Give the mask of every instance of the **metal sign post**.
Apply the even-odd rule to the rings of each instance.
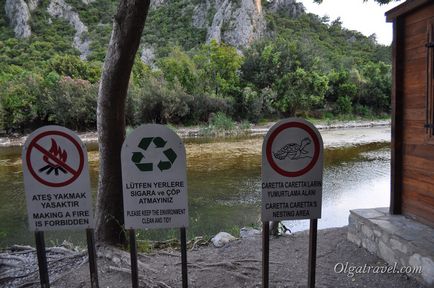
[[[90,273],[91,287],[93,288],[97,288],[99,287],[98,278],[97,259],[97,255],[95,247],[95,244],[94,229],[86,229],[87,245],[88,249],[89,267]]]
[[[310,221],[309,240],[309,244],[308,273],[308,287],[310,288],[314,288],[315,286],[315,278],[316,264],[317,236],[317,219],[313,219],[311,220]]]
[[[263,287],[268,287],[269,277],[269,221],[311,219],[309,266],[308,284],[314,286],[315,272],[317,219],[321,217],[323,161],[323,144],[321,136],[317,129],[305,119],[289,118],[276,123],[265,136],[262,149],[262,205],[261,216],[263,224]]]
[[[37,254],[38,263],[40,279],[41,288],[46,288],[50,287],[47,262],[46,255],[44,236],[44,232],[40,231],[36,231],[38,232],[35,232],[35,238]]]
[[[41,286],[49,285],[46,261],[44,237],[43,231],[78,229],[87,229],[87,233],[90,270],[92,287],[98,287],[98,279],[96,265],[96,255],[93,234],[94,221],[93,216],[89,173],[86,148],[78,136],[72,131],[66,128],[52,125],[40,128],[29,135],[23,147],[22,156],[24,184],[28,215],[29,229],[35,232],[35,236],[41,280]]]
[[[180,229],[181,255],[182,275],[182,286],[183,288],[187,288],[188,286],[188,282],[187,263],[187,248],[186,233],[186,229],[185,227],[181,227]]]
[[[175,228],[180,228],[183,286],[187,288],[187,269],[186,228],[188,224],[187,180],[186,173],[186,156],[184,144],[177,134],[163,125],[145,124],[135,129],[125,140],[123,144],[121,154],[125,229],[130,229],[130,241],[135,240],[132,229]],[[133,268],[133,259],[136,255],[136,251],[131,250],[132,264]],[[131,249],[135,249],[135,243],[131,242]]]
[[[132,287],[135,288],[139,288],[138,273],[137,249],[136,237],[134,229],[129,229],[130,250],[131,269],[132,283]]]
[[[267,221],[268,222],[263,222],[262,237],[262,278],[263,276],[262,287],[264,288],[268,288],[269,284],[269,222]]]

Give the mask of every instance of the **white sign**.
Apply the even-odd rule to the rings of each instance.
[[[23,147],[22,156],[24,184],[28,212],[29,230],[38,231],[93,228],[94,224],[93,219],[89,174],[86,148],[76,134],[67,128],[56,126],[45,126],[35,131],[29,135]]]
[[[164,125],[146,124],[137,128],[128,136],[124,142],[121,153],[125,228],[131,229],[188,227],[188,212],[186,166],[186,155],[184,146],[178,135]]]
[[[321,136],[317,129],[310,123],[304,119],[290,118],[276,123],[265,136],[262,149],[262,221],[273,221],[303,219],[317,219],[321,217],[322,184],[323,164],[323,144]]]

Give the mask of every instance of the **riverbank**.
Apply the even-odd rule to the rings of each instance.
[[[346,240],[347,227],[318,230],[317,266],[316,287],[378,287],[413,288],[424,287],[403,274],[381,273],[381,268],[388,266],[385,262],[374,255]],[[215,248],[212,244],[191,247],[188,252],[188,267],[189,287],[261,287],[261,235],[255,235],[230,242],[221,248]],[[270,239],[270,287],[306,287],[307,283],[308,233],[306,231]],[[178,250],[166,249],[139,254],[139,271],[140,287],[181,287],[181,276],[180,254]],[[74,251],[64,247],[49,249],[49,268],[52,287],[67,288],[90,287],[89,275],[86,252]],[[0,255],[1,264],[0,269],[0,284],[4,287],[38,287],[38,276],[35,253],[32,249],[26,255],[23,250],[14,252],[9,250]],[[128,252],[110,247],[98,247],[98,270],[100,287],[115,288],[131,288],[130,261]],[[363,273],[349,273],[350,267],[369,267],[372,271]],[[9,256],[9,265],[5,263],[5,256]]]
[[[368,120],[346,121],[323,121],[319,120],[314,123],[316,127],[320,130],[344,129],[351,128],[389,127],[390,125],[390,119],[386,120]],[[208,135],[203,135],[203,127],[197,126],[193,127],[173,127],[173,128],[181,138],[191,138]],[[27,135],[12,135],[10,136],[0,137],[0,147],[7,147],[22,146],[27,138]],[[276,122],[269,122],[265,124],[252,125],[248,128],[239,129],[243,133],[249,135],[265,135],[268,131]],[[97,143],[98,137],[96,130],[91,132],[79,132],[78,134],[85,144]],[[225,132],[218,135],[218,137],[225,136]],[[229,135],[232,133],[226,133]]]

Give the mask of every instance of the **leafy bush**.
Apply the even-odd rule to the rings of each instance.
[[[222,112],[217,112],[217,113],[211,116],[210,119],[210,126],[212,126],[215,130],[220,131],[231,131],[235,129],[235,124],[233,120],[224,113]]]
[[[0,95],[2,110],[4,128],[10,131],[17,131],[24,132],[24,129],[33,126],[33,122],[37,119],[40,111],[45,106],[41,103],[43,93],[41,84],[42,80],[40,76],[34,74],[24,73],[20,75],[16,75],[15,79],[7,82],[0,88]]]
[[[227,99],[217,97],[204,93],[199,93],[194,95],[193,95],[188,104],[190,112],[183,118],[184,122],[188,124],[197,124],[201,123],[208,122],[210,115],[218,112],[229,113],[231,106]]]
[[[372,118],[374,115],[374,113],[371,108],[363,105],[357,104],[354,107],[354,113],[359,116],[361,116],[367,118]]]
[[[250,87],[245,87],[242,93],[241,105],[242,113],[243,118],[245,118],[251,121],[256,122],[262,117],[263,105],[264,103],[263,94],[258,93]]]
[[[348,96],[339,96],[336,102],[336,103],[334,111],[337,114],[345,115],[346,114],[351,114],[352,112],[352,101],[350,97]]]
[[[50,91],[49,99],[50,103],[46,106],[49,111],[49,118],[50,122],[77,130],[96,129],[96,112],[98,89],[98,84],[93,84],[88,81],[79,79],[73,79],[69,77],[62,77],[55,88]]]
[[[158,62],[158,66],[163,72],[164,77],[169,83],[179,82],[184,89],[187,93],[192,94],[197,90],[198,79],[196,66],[190,57],[178,47],[174,47],[172,51],[169,56],[161,58]]]
[[[281,78],[277,84],[277,88],[278,98],[276,102],[276,108],[286,115],[293,116],[303,114],[305,115],[315,107],[321,104],[324,98],[325,93],[327,89],[328,81],[326,76],[322,76],[314,72],[309,72],[299,67],[294,73],[288,73]]]
[[[86,80],[92,83],[96,83],[99,79],[101,74],[101,66],[96,63],[83,61],[77,56],[69,55],[61,56],[57,55],[48,62],[48,70],[53,71],[62,76],[66,76],[75,79],[81,79]]]
[[[190,100],[191,96],[185,93],[183,89],[179,83],[174,83],[173,85],[169,85],[162,77],[155,77],[151,76],[143,80],[144,82],[140,86],[146,88],[135,88],[133,98],[137,104],[137,108],[135,112],[135,120],[137,124],[142,123],[161,123],[165,124],[169,122],[174,123],[179,123],[181,119],[189,113],[189,108],[187,104]]]

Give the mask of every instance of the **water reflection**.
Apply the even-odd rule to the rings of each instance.
[[[200,235],[213,235],[220,231],[234,232],[242,226],[259,226],[261,189],[260,184],[260,170],[262,137],[246,137],[221,140],[194,139],[186,140],[188,175],[190,222],[188,237]],[[325,163],[323,205],[323,217],[319,221],[319,228],[342,226],[348,223],[348,209],[370,207],[389,206],[389,190],[390,152],[388,143],[376,143],[351,147],[343,147],[325,150]],[[0,148],[0,247],[15,244],[34,244],[33,236],[28,230],[22,178],[20,152],[20,148]],[[84,243],[84,231],[46,232],[48,245],[59,243],[64,239],[78,243]],[[140,237],[156,240],[178,237],[178,230],[159,230],[140,231]],[[98,153],[92,150],[89,155],[92,190],[95,196],[98,174]],[[285,224],[295,231],[307,229],[308,221],[289,221]]]

